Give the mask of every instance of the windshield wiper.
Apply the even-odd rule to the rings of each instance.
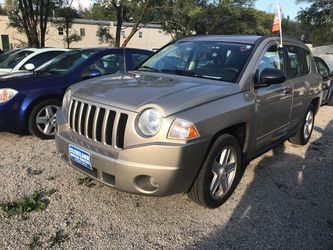
[[[149,66],[141,66],[137,69],[139,70],[148,71],[155,72],[159,72],[161,71],[157,69]]]
[[[162,69],[161,72],[166,73],[173,73],[178,75],[189,76],[197,77],[201,78],[205,78],[204,76],[200,74],[193,71],[186,70],[172,69]]]

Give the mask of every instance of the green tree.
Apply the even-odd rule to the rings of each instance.
[[[63,7],[65,8],[57,9],[56,14],[57,18],[53,21],[55,25],[59,28],[60,28],[64,29],[65,35],[64,39],[63,40],[66,44],[67,48],[70,48],[70,45],[75,42],[82,40],[81,36],[77,34],[77,31],[73,30],[72,31],[73,23],[74,19],[79,17],[79,15],[76,9],[69,7]]]
[[[97,32],[96,33],[97,38],[98,36],[99,42],[100,43],[106,43],[110,45],[108,46],[113,46],[114,44],[114,38],[110,32],[109,26],[105,25],[99,25]]]
[[[333,0],[300,0],[297,2],[306,2],[310,4],[309,7],[299,12],[297,18],[301,22],[301,26],[305,36],[316,46],[318,46],[333,43]]]
[[[85,19],[101,20],[105,20],[112,21],[116,19],[116,13],[113,8],[110,8],[110,6],[103,4],[102,0],[100,0],[93,4],[93,6],[89,9],[84,9],[81,16]]]
[[[57,0],[6,0],[5,5],[5,9],[8,14],[9,22],[9,26],[17,29],[19,33],[23,33],[26,35],[28,42],[28,46],[33,47],[45,47],[45,39],[49,17],[52,12],[55,8],[62,3]]]

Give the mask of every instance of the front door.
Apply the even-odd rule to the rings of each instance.
[[[280,84],[273,84],[269,86],[256,88],[256,113],[257,117],[256,132],[256,150],[260,149],[285,136],[288,132],[292,101],[293,85],[291,80],[287,80]],[[266,51],[260,61],[257,71],[257,78],[260,79],[261,72],[266,68],[271,68],[278,69],[285,72],[284,54],[282,49],[281,49],[276,45],[272,45]]]

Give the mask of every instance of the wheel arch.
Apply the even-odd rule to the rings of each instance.
[[[321,105],[321,102],[319,97],[315,98],[311,101],[312,106],[313,105],[315,109],[315,115],[317,114]]]
[[[36,98],[35,98],[28,103],[27,102],[26,109],[24,119],[25,130],[26,129],[28,129],[29,118],[32,111],[35,106],[39,103],[46,100],[51,99],[56,99],[60,102],[62,101],[62,97],[61,95],[53,94],[49,94],[47,95],[43,95]]]
[[[222,129],[215,133],[215,134],[211,139],[206,151],[202,162],[200,167],[197,172],[195,177],[188,191],[188,193],[191,189],[199,173],[206,158],[214,143],[220,136],[224,134],[228,134],[234,136],[237,140],[239,142],[242,153],[242,164],[244,167],[245,159],[245,154],[244,150],[245,148],[245,151],[248,146],[250,133],[249,132],[249,128],[248,123],[244,122],[240,122],[227,127]]]

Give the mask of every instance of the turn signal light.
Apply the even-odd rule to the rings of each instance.
[[[171,139],[186,140],[193,139],[199,137],[199,134],[194,125],[190,122],[180,119],[175,119],[175,120],[172,124],[169,131],[168,138]]]

